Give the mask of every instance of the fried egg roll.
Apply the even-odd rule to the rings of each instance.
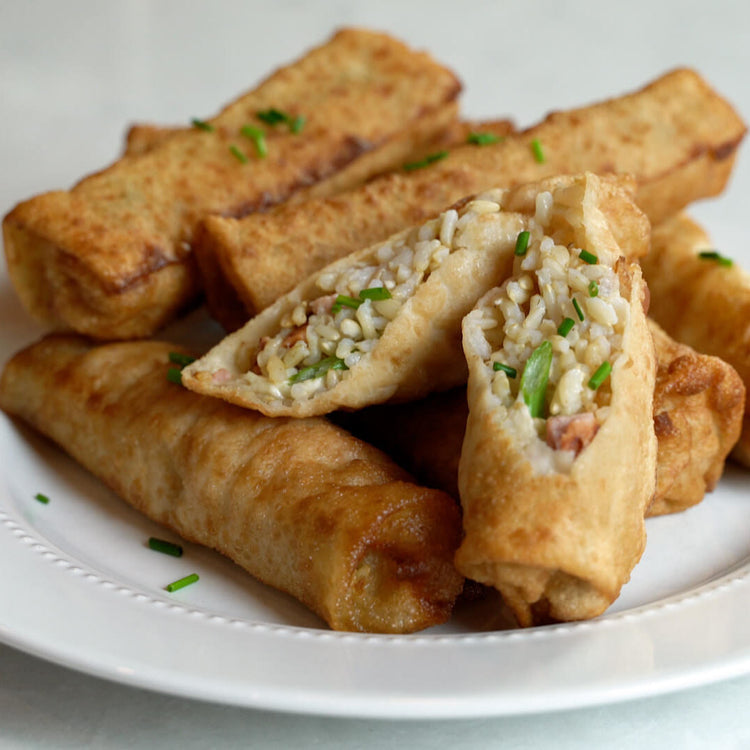
[[[590,176],[553,205],[548,220],[530,223],[527,246],[515,258],[513,274],[500,286],[487,293],[463,322],[464,349],[469,366],[468,391],[469,414],[459,467],[459,490],[463,512],[464,538],[456,556],[457,567],[465,576],[498,589],[522,626],[545,620],[577,620],[600,615],[617,597],[643,551],[646,539],[644,517],[655,488],[656,446],[652,415],[656,360],[644,310],[645,288],[638,265],[624,260],[625,251],[610,227],[611,217],[597,200],[597,179]]]
[[[6,365],[0,380],[0,407],[47,435],[136,509],[186,538],[221,551],[258,579],[297,598],[337,630],[400,633],[418,630],[447,620],[463,582],[451,560],[459,540],[460,522],[455,502],[444,493],[415,486],[410,477],[382,453],[322,419],[273,420],[214,399],[203,398],[168,380],[170,344],[151,342],[123,342],[95,347],[80,337],[53,334],[19,353]]]

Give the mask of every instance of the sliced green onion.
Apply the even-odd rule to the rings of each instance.
[[[43,504],[49,504],[50,500],[49,497],[42,493],[37,493],[34,497],[37,501]]]
[[[319,362],[313,365],[304,368],[300,370],[289,379],[288,383],[293,384],[324,376],[330,370],[349,370],[343,359],[332,356],[323,359]]]
[[[582,248],[579,255],[580,259],[584,261],[585,263],[593,265],[598,263],[598,257],[595,255],[589,252]]]
[[[541,143],[539,139],[536,138],[531,141],[531,149],[535,159],[537,163],[545,163],[545,157]]]
[[[198,129],[208,132],[212,132],[215,130],[214,126],[207,122],[201,119],[193,118],[191,121],[192,126]]]
[[[722,255],[716,251],[702,251],[698,253],[700,259],[713,261],[722,266],[729,267],[733,265],[733,260]]]
[[[523,256],[526,254],[530,237],[530,231],[521,231],[517,237],[514,253],[517,256]]]
[[[289,124],[290,130],[293,134],[299,134],[305,126],[306,122],[306,118],[300,114],[292,120]]]
[[[588,286],[588,292],[590,297],[597,297],[599,292],[598,283],[593,279]]]
[[[580,321],[584,321],[584,314],[576,298],[572,298],[572,303],[578,317]]]
[[[270,108],[267,110],[256,112],[256,116],[262,121],[273,126],[288,120],[288,115],[274,108]]]
[[[565,338],[575,325],[575,321],[571,318],[565,317],[557,330],[557,334]]]
[[[172,383],[180,385],[182,384],[182,373],[180,368],[174,368],[170,367],[167,371],[167,380]]]
[[[265,133],[259,128],[249,125],[247,125],[241,128],[241,134],[253,141],[258,157],[265,158],[268,152],[265,137]]]
[[[527,406],[533,418],[543,417],[545,410],[545,397],[553,353],[552,346],[549,341],[544,341],[531,354],[525,365],[520,384],[520,391]]]
[[[190,364],[195,361],[195,357],[185,354],[178,352],[173,351],[168,353],[169,361],[182,367],[186,366]]]
[[[356,310],[361,305],[363,301],[362,299],[358,299],[345,295],[338,295],[332,306],[331,310],[333,314],[337,313],[344,307],[348,307]]]
[[[448,156],[449,152],[448,150],[443,150],[429,155],[418,161],[410,162],[404,164],[402,168],[406,171],[411,171],[426,167]]]
[[[229,148],[230,153],[241,163],[244,164],[248,163],[248,158],[236,145],[232,144]]]
[[[504,138],[489,132],[471,132],[467,138],[467,143],[481,146],[493,144],[503,140]]]
[[[597,390],[610,374],[612,367],[608,361],[604,361],[599,367],[592,376],[588,382],[588,387],[593,390]]]
[[[391,299],[392,295],[388,289],[384,287],[373,287],[371,288],[362,290],[359,294],[360,299],[363,300],[369,299],[375,301]]]
[[[153,537],[149,537],[148,544],[149,548],[155,551],[177,557],[181,557],[183,553],[183,548],[179,545],[172,543],[168,541]]]
[[[171,593],[187,586],[198,581],[199,579],[199,575],[194,573],[189,575],[175,581],[165,586],[165,590]]]
[[[499,362],[493,362],[493,370],[497,372],[498,371],[503,371],[508,377],[513,378],[517,378],[517,370],[509,366]]]

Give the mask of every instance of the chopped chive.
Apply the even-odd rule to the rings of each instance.
[[[280,111],[274,108],[270,108],[267,110],[256,112],[256,116],[262,121],[270,125],[275,125],[287,121],[287,115]]]
[[[343,359],[332,356],[323,359],[319,362],[313,365],[304,368],[300,370],[290,378],[288,382],[292,384],[324,376],[330,370],[349,370]]]
[[[503,371],[508,377],[513,378],[517,378],[517,370],[509,366],[499,362],[493,362],[493,371]]]
[[[195,573],[189,575],[175,581],[165,586],[165,590],[171,593],[187,586],[198,581],[200,577]]]
[[[531,141],[531,149],[535,159],[537,163],[545,163],[545,157],[543,149],[541,143],[539,139],[536,138]]]
[[[467,138],[467,143],[481,146],[493,144],[503,140],[504,138],[489,132],[471,132]]]
[[[167,380],[172,383],[180,385],[182,384],[182,373],[180,368],[170,367],[167,371]]]
[[[557,330],[557,334],[565,338],[575,325],[575,321],[571,318],[565,317]]]
[[[716,251],[702,251],[698,253],[700,259],[713,261],[722,266],[729,267],[733,265],[733,260],[722,255]]]
[[[179,545],[172,543],[168,541],[153,537],[149,537],[148,544],[149,548],[155,551],[177,557],[183,556],[183,548]]]
[[[348,307],[353,309],[357,309],[362,304],[363,300],[354,298],[346,295],[338,295],[332,306],[331,310],[334,315],[340,311],[344,307]]]
[[[404,164],[402,168],[406,171],[411,171],[426,167],[448,156],[449,152],[448,150],[443,150],[429,155],[418,161],[410,162]]]
[[[264,158],[268,155],[267,146],[264,132],[259,128],[250,125],[246,125],[241,128],[241,134],[253,141],[257,153],[259,157]]]
[[[544,416],[546,391],[553,353],[550,341],[544,341],[531,354],[525,365],[520,384],[520,390],[524,400],[533,418]]]
[[[362,290],[359,294],[360,299],[363,300],[369,299],[375,301],[391,299],[392,295],[388,289],[384,287],[373,287],[371,288]]]
[[[592,376],[588,382],[588,387],[593,390],[597,390],[610,374],[612,367],[608,361],[604,361],[599,367]]]
[[[229,148],[230,153],[241,163],[244,164],[248,163],[248,158],[236,145],[232,144]]]
[[[49,504],[50,500],[49,497],[42,493],[37,493],[34,497],[37,501],[43,504]]]
[[[584,261],[585,263],[593,265],[598,263],[598,257],[595,255],[589,252],[582,248],[579,255],[580,259]]]
[[[299,134],[305,126],[306,122],[306,118],[300,114],[292,120],[289,125],[290,131],[294,134]]]
[[[572,303],[578,317],[580,321],[584,321],[584,314],[576,298],[572,298]]]
[[[195,361],[195,357],[185,354],[178,352],[173,351],[168,353],[169,361],[182,367],[186,366],[190,364]]]
[[[590,297],[597,297],[599,292],[598,283],[593,279],[588,286],[588,292]]]
[[[523,256],[526,254],[530,237],[530,231],[521,231],[517,237],[514,253],[517,256]]]
[[[191,121],[192,126],[198,129],[208,132],[212,132],[215,130],[214,126],[207,122],[203,120],[194,117]]]

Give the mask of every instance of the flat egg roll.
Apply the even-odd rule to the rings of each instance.
[[[463,512],[464,539],[456,555],[456,566],[467,577],[498,589],[523,627],[548,619],[565,621],[591,618],[603,612],[616,598],[646,546],[644,516],[655,489],[657,447],[652,416],[656,360],[644,310],[645,288],[638,264],[628,262],[609,225],[609,216],[596,201],[598,180],[591,176],[568,192],[567,201],[545,222],[531,222],[527,244],[515,260],[513,273],[503,285],[488,292],[463,322],[463,343],[469,367],[468,391],[469,415],[459,468],[459,490]]]
[[[322,419],[273,420],[191,392],[168,380],[170,344],[153,342],[123,342],[95,347],[78,336],[52,335],[17,354],[7,364],[0,379],[0,407],[47,435],[136,509],[186,538],[221,551],[257,578],[296,597],[337,630],[397,633],[412,632],[447,620],[463,581],[451,559],[460,538],[460,522],[455,502],[442,492],[417,487],[406,474],[382,453]]]
[[[466,363],[461,353],[460,322],[481,295],[509,274],[517,240],[535,215],[563,210],[570,191],[594,181],[593,176],[559,177],[509,190],[491,190],[448,210],[436,218],[351,255],[319,271],[186,368],[183,381],[188,388],[275,416],[312,416],[389,401],[406,401],[467,382]],[[614,232],[622,225],[634,230],[625,251],[636,257],[647,249],[648,223],[617,180],[595,180],[600,198],[612,210]],[[585,201],[591,191],[583,189]]]

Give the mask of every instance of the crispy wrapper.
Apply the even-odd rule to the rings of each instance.
[[[439,491],[421,488],[380,452],[324,420],[272,420],[193,393],[167,380],[169,344],[153,342],[123,342],[94,348],[79,336],[54,335],[20,352],[8,363],[0,380],[0,406],[54,440],[136,509],[187,539],[218,549],[260,580],[295,596],[336,629],[378,632],[410,632],[447,620],[463,581],[451,563],[461,530],[455,501]]]
[[[22,303],[35,318],[58,328],[70,328],[102,339],[148,336],[196,298],[200,283],[191,247],[198,222],[207,215],[242,216],[290,199],[334,194],[401,163],[419,144],[441,132],[455,119],[460,85],[455,76],[425,54],[414,52],[388,35],[347,28],[296,62],[279,70],[210,120],[211,132],[195,127],[175,132],[144,152],[126,157],[67,191],[50,192],[23,202],[4,218],[3,228],[9,272]],[[296,133],[290,123],[267,125],[258,119],[257,112],[277,109],[292,118],[305,117],[303,131]],[[258,157],[252,140],[241,133],[249,123],[266,131],[267,157]]]
[[[548,192],[561,197],[569,187],[585,181],[587,177],[559,177],[507,191],[491,191],[451,212],[390,238],[387,242],[359,251],[321,270],[221,342],[183,372],[183,382],[188,388],[257,410],[269,416],[308,416],[325,414],[338,409],[357,409],[373,403],[410,400],[466,382],[466,363],[461,353],[460,332],[461,321],[484,292],[504,279],[511,269],[516,240],[534,213],[538,194]],[[325,375],[316,379],[322,388],[302,398],[271,392],[275,382],[270,376],[259,382],[252,375],[253,366],[268,339],[279,336],[295,337],[298,331],[307,338],[308,323],[287,329],[284,322],[302,302],[314,309],[316,300],[330,293],[328,280],[353,271],[378,266],[384,248],[398,259],[406,247],[416,259],[420,245],[430,241],[438,244],[437,253],[445,251],[445,259],[434,269],[427,268],[410,297],[406,297],[396,316],[389,320],[373,348],[347,370],[334,386],[329,385]],[[616,180],[596,180],[599,199],[610,208],[615,232],[626,226],[634,230],[625,251],[636,257],[647,249],[648,223]],[[455,227],[449,238],[445,234],[445,225]],[[337,294],[354,294],[336,286]],[[419,240],[427,235],[444,239]],[[591,189],[583,200],[593,200]]]
[[[257,313],[314,272],[337,259],[428,218],[464,196],[497,186],[510,187],[556,175],[583,172],[632,174],[637,180],[636,202],[655,224],[697,199],[721,193],[731,172],[736,150],[745,133],[745,125],[732,107],[692,70],[677,70],[661,77],[640,91],[587,107],[552,113],[542,123],[490,146],[461,146],[426,168],[382,177],[334,198],[310,201],[239,219],[212,217],[206,224],[198,246],[213,255],[248,311]],[[536,139],[541,143],[545,161],[538,163],[532,155],[531,144]]]
[[[455,558],[458,569],[468,577],[497,588],[523,626],[546,620],[574,620],[595,617],[613,603],[641,555],[646,541],[644,517],[655,488],[656,444],[652,416],[655,369],[654,350],[643,307],[645,288],[638,265],[614,260],[622,252],[595,203],[583,204],[570,221],[577,238],[575,245],[596,255],[600,264],[616,268],[621,295],[627,305],[621,345],[611,364],[608,411],[577,455],[563,468],[558,458],[569,451],[550,445],[551,414],[545,419],[548,443],[538,437],[534,427],[518,432],[518,418],[531,424],[527,406],[520,400],[508,409],[492,389],[493,367],[486,364],[489,351],[481,311],[491,308],[500,290],[490,291],[463,322],[464,348],[469,366],[468,401],[470,410],[459,468],[459,483],[465,536]]]

